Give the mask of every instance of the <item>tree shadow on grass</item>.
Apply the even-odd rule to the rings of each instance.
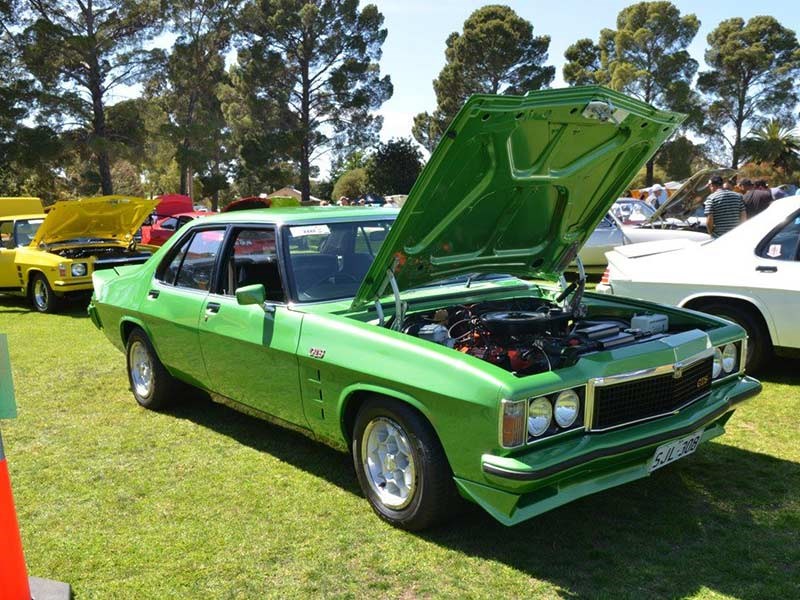
[[[168,410],[171,416],[188,420],[233,439],[243,445],[268,454],[301,470],[325,479],[346,491],[356,494],[360,494],[349,453],[340,452],[296,431],[276,425],[261,418],[240,412],[229,406],[212,401],[205,393],[199,392]]]
[[[800,464],[712,442],[701,447],[696,455],[640,481],[584,498],[512,528],[506,528],[478,510],[447,526],[422,535],[430,541],[465,554],[505,564],[536,579],[547,581],[559,587],[566,598],[673,598],[690,596],[708,588],[718,593],[744,599],[800,597],[800,517],[797,506],[797,492],[800,488]]]
[[[29,300],[20,296],[4,295],[0,293],[0,314],[26,314],[37,315]],[[62,316],[74,318],[88,318],[87,308],[88,304],[88,298],[63,299],[56,316]]]
[[[702,446],[696,454],[637,482],[589,496],[509,529],[475,506],[440,528],[419,534],[423,539],[466,555],[503,564],[536,579],[554,584],[566,598],[620,598],[685,597],[707,590],[747,600],[800,597],[800,512],[797,505],[800,488],[800,464],[714,442]],[[302,435],[203,398],[194,398],[170,411],[174,417],[188,419],[332,483],[349,492],[360,495],[349,456]],[[764,378],[774,383],[794,383],[800,381],[795,361],[778,361]],[[364,501],[364,520],[376,519]]]

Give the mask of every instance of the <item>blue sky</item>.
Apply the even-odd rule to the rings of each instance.
[[[460,31],[465,20],[473,10],[491,2],[467,0],[369,0],[377,5],[384,16],[388,33],[380,69],[391,76],[394,86],[394,95],[379,111],[384,117],[383,139],[410,135],[413,117],[417,113],[435,109],[435,98],[431,84],[444,64],[445,39],[453,31]],[[538,0],[516,1],[496,2],[509,5],[520,15],[531,22],[537,35],[548,34],[551,38],[548,64],[556,66],[556,78],[552,87],[564,86],[561,72],[564,50],[577,39],[588,37],[596,40],[602,28],[614,28],[618,11],[634,2],[628,1]],[[756,15],[772,15],[788,28],[800,32],[800,3],[786,0],[763,0],[749,3],[719,0],[686,2],[672,0],[683,14],[695,13],[702,25],[689,51],[704,70],[703,54],[706,46],[706,36],[722,20],[737,16],[747,19]]]
[[[384,141],[398,137],[410,137],[414,114],[435,109],[435,97],[432,84],[444,64],[445,40],[452,31],[461,31],[465,19],[476,9],[492,2],[473,0],[362,0],[362,4],[369,2],[376,4],[384,16],[388,35],[383,47],[381,71],[391,76],[394,86],[394,95],[378,112],[385,118],[381,137]],[[576,40],[586,37],[597,40],[601,28],[614,28],[618,11],[635,2],[631,0],[515,0],[500,0],[495,3],[510,5],[519,15],[533,23],[535,36],[546,34],[552,37],[547,64],[557,67],[553,87],[563,87],[562,71],[564,51]],[[706,46],[706,37],[722,20],[738,16],[747,19],[757,15],[772,15],[785,26],[800,33],[800,2],[787,0],[762,0],[748,4],[731,0],[673,1],[683,14],[695,13],[702,23],[689,51],[700,64],[701,71],[706,68],[703,57]],[[140,85],[116,91],[114,100],[134,96],[141,92]],[[328,174],[330,158],[325,154],[317,163],[323,177]],[[168,47],[175,37],[165,33],[154,41],[154,45]],[[235,51],[228,58],[235,61]]]

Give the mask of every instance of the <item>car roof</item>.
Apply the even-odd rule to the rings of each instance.
[[[172,218],[176,219],[182,217],[189,216],[193,218],[204,217],[216,214],[206,211],[188,211],[186,212],[178,213],[171,215],[166,215],[158,219],[158,222],[164,221]]]
[[[307,223],[358,220],[370,220],[384,218],[395,218],[400,210],[396,208],[355,207],[341,207],[335,206],[321,207],[315,206],[313,207],[292,207],[244,210],[215,214],[201,219],[204,225],[216,222],[229,223],[236,223],[241,222],[248,223],[259,222],[279,224],[303,224]]]

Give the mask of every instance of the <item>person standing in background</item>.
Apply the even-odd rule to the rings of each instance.
[[[742,179],[741,186],[744,190],[744,195],[743,200],[745,204],[745,209],[747,214],[747,218],[751,218],[765,209],[772,203],[772,196],[769,190],[766,186],[766,182],[762,180],[757,181],[755,185],[750,179]]]
[[[665,188],[660,184],[656,183],[650,189],[650,193],[645,201],[657,210],[667,199],[668,195]]]
[[[704,202],[704,212],[707,218],[707,229],[709,234],[716,238],[720,237],[734,228],[747,219],[747,215],[743,198],[739,193],[723,188],[724,182],[722,176],[716,175],[711,178],[708,184],[712,192]]]

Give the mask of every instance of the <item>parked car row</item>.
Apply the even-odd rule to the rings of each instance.
[[[785,355],[796,354],[800,347],[800,322],[796,321],[800,285],[800,197],[795,196],[776,201],[767,209],[718,239],[700,244],[676,241],[620,247],[608,253],[608,270],[597,290],[604,293],[645,299],[706,312],[726,318],[741,325],[748,333],[747,370],[757,372],[774,352]]]
[[[19,214],[21,209],[19,199],[0,199],[0,292],[28,297],[35,310],[42,312],[55,312],[64,298],[82,294],[87,296],[92,289],[92,274],[96,271],[145,262],[151,255],[150,249],[137,247],[132,236],[155,206],[156,201],[122,196],[107,196],[82,200],[57,202],[45,213],[39,198],[25,199],[32,214]]]
[[[655,209],[643,201],[631,198],[618,199],[582,248],[579,255],[587,272],[602,273],[607,264],[606,253],[617,247],[634,244],[672,240],[707,241],[711,239],[706,230],[706,218],[703,212],[703,202],[710,192],[707,183],[712,175],[728,177],[736,171],[724,169],[705,169],[696,173],[680,186],[661,207]]]
[[[618,198],[632,177],[684,118],[600,87],[537,91],[524,96],[475,96],[459,111],[401,209],[347,207],[339,209],[263,206],[264,199],[244,198],[220,214],[194,210],[180,197],[150,201],[120,196],[57,203],[47,214],[31,198],[0,204],[0,291],[27,295],[37,311],[52,312],[64,296],[94,290],[88,309],[91,320],[124,355],[131,391],[140,406],[157,411],[202,389],[219,401],[235,403],[350,453],[361,489],[378,516],[396,526],[417,531],[444,521],[462,499],[476,503],[505,525],[519,523],[578,498],[643,477],[694,452],[700,444],[720,435],[738,405],[762,388],[745,370],[758,368],[770,353],[800,347],[791,318],[800,254],[800,200],[784,200],[713,242],[691,216],[702,203],[708,171],[694,176],[656,212],[634,199]],[[578,256],[589,270],[607,269],[597,293],[587,292],[583,275],[568,285],[562,276]],[[155,209],[157,217],[142,229],[140,244],[134,234]]]

